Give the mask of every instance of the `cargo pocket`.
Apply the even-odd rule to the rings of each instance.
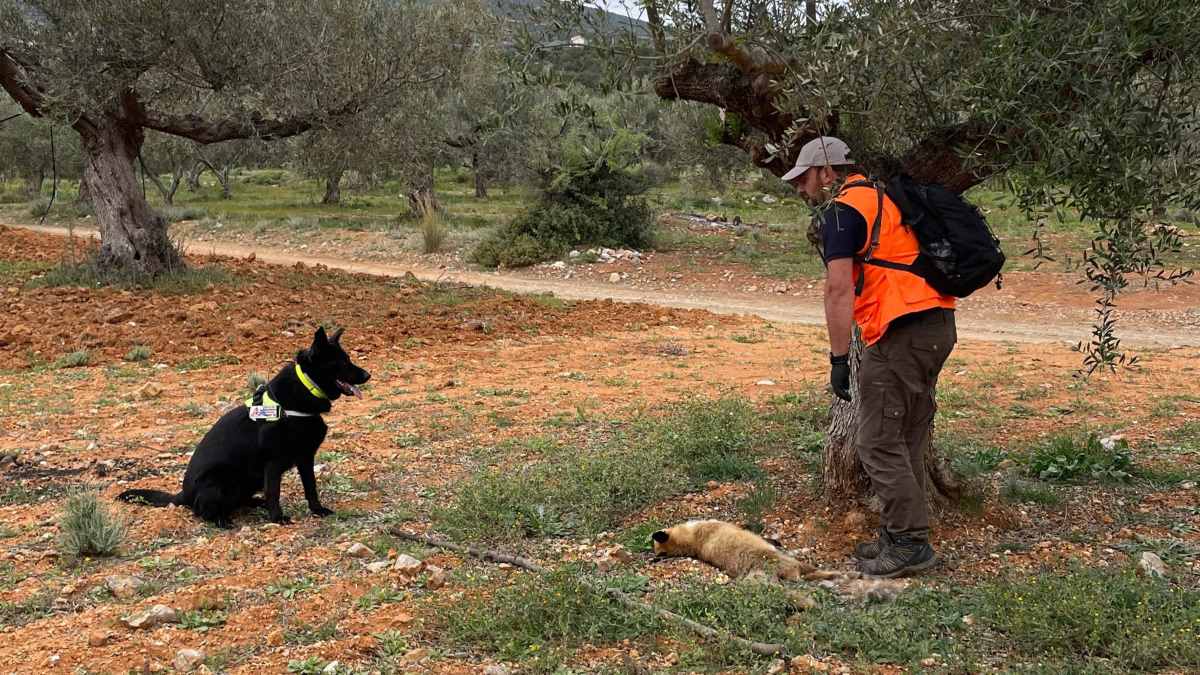
[[[885,388],[876,384],[873,391],[865,391],[861,402],[859,427],[857,439],[861,449],[866,450],[891,448],[903,440],[906,411],[902,394],[889,387]]]

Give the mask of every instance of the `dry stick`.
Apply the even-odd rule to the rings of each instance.
[[[651,612],[662,618],[685,627],[707,638],[730,640],[756,654],[767,656],[785,656],[788,650],[784,644],[755,642],[696,622],[675,613],[635,599],[618,589],[604,587],[586,579],[579,579],[587,586],[612,598],[628,608]],[[426,535],[410,533],[392,527],[389,532],[400,539],[422,543],[434,547],[464,553],[482,560],[509,564],[536,573],[548,572],[545,568],[526,558],[506,554],[491,550],[458,544]]]

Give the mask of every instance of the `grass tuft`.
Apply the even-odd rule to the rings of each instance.
[[[83,556],[106,556],[114,554],[123,541],[127,531],[126,524],[110,511],[105,503],[101,502],[98,492],[86,491],[75,493],[68,497],[59,524],[60,531],[59,542],[60,551],[70,560]]]

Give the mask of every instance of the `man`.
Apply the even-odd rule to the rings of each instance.
[[[859,544],[854,551],[864,575],[889,578],[917,572],[933,566],[937,560],[929,541],[929,523],[924,456],[930,441],[929,432],[936,408],[935,387],[940,370],[956,342],[953,297],[941,295],[922,278],[910,272],[871,264],[870,259],[909,264],[918,255],[916,235],[902,224],[899,209],[851,160],[849,146],[835,137],[819,137],[802,146],[794,168],[783,176],[814,205],[826,205],[820,216],[820,241],[827,272],[824,303],[831,350],[831,387],[842,400],[851,401],[849,353],[853,322],[858,323],[865,346],[859,370],[859,424],[855,441],[857,453],[883,506],[879,540]]]

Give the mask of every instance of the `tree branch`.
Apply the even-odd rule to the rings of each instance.
[[[663,619],[682,626],[706,638],[732,642],[756,654],[767,656],[787,655],[787,648],[784,644],[765,643],[748,640],[694,621],[675,613],[635,599],[621,590],[603,585],[581,577],[579,581],[593,590],[609,597],[630,609],[652,613]],[[547,573],[547,569],[528,559],[485,549],[462,545],[426,535],[409,533],[394,527],[388,532],[401,539],[417,542],[433,547],[455,551],[481,560],[510,564],[525,570],[540,574]]]
[[[42,117],[41,111],[42,95],[38,87],[30,81],[27,73],[6,50],[0,50],[0,84],[14,100],[30,115],[34,117]]]
[[[147,109],[139,121],[146,128],[189,139],[202,144],[210,144],[230,140],[256,138],[270,140],[294,136],[313,129],[318,120],[314,117],[301,117],[279,120],[266,118],[254,112],[244,119],[211,120],[195,114],[167,114]]]

